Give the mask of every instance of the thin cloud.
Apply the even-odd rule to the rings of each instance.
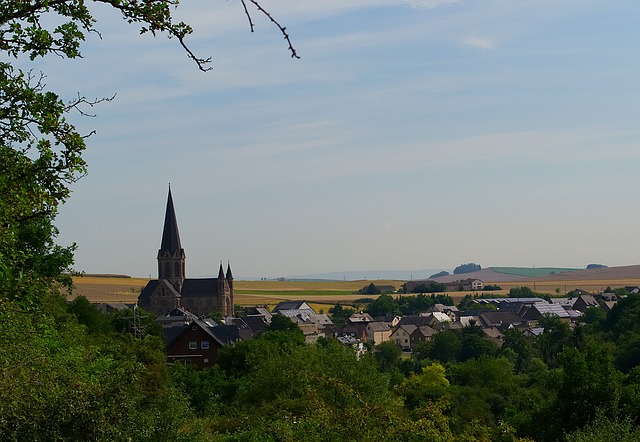
[[[475,48],[484,49],[496,49],[496,42],[488,38],[484,37],[470,37],[463,40],[464,44]]]

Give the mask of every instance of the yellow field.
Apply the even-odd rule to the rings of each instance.
[[[372,296],[354,293],[368,284],[372,281],[329,281],[325,282],[307,281],[247,281],[235,280],[233,289],[243,293],[235,293],[235,304],[248,305],[266,305],[271,307],[284,300],[305,300],[314,304],[314,308],[326,310],[338,302],[348,303],[357,299]],[[83,295],[93,302],[118,303],[135,303],[140,292],[149,280],[145,278],[129,278],[82,276],[73,278],[75,287],[73,295]],[[404,281],[377,280],[373,283],[380,285],[393,285],[399,288]]]
[[[325,282],[305,281],[245,281],[235,280],[234,284],[236,305],[264,305],[271,307],[284,300],[307,300],[316,311],[327,310],[337,303],[351,303],[359,298],[376,297],[355,292],[373,281],[329,281]],[[122,303],[135,303],[141,290],[149,280],[145,278],[129,278],[85,276],[83,277],[74,277],[74,295],[83,295],[93,302]],[[485,293],[497,296],[505,296],[510,288],[526,286],[537,292],[553,295],[566,293],[577,288],[592,292],[602,291],[608,286],[614,288],[630,285],[640,285],[640,278],[619,280],[549,281],[492,283],[503,288],[499,291]],[[391,281],[375,280],[376,285],[392,285],[399,288],[404,281]],[[450,295],[458,302],[467,292],[451,292]]]

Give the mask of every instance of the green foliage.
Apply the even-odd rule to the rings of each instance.
[[[339,325],[344,324],[349,317],[357,311],[352,308],[348,307],[344,307],[338,303],[333,307],[329,309],[329,313],[334,324]]]
[[[571,433],[566,436],[566,442],[608,442],[612,441],[621,442],[635,442],[640,440],[640,428],[636,427],[628,418],[622,421],[606,417],[602,415],[595,420],[584,427]]]
[[[390,316],[399,315],[401,312],[396,302],[391,295],[383,294],[376,299],[367,307],[365,311],[373,317],[386,316]]]
[[[400,296],[396,301],[400,310],[403,315],[415,315],[425,311],[437,304],[441,304],[449,306],[454,306],[454,301],[450,296],[445,294],[433,294],[429,295],[421,294],[414,296]]]
[[[571,347],[567,348],[558,356],[559,373],[555,381],[557,394],[555,400],[550,403],[544,413],[542,419],[546,422],[542,435],[544,440],[558,440],[564,432],[571,432],[583,427],[596,418],[598,412],[605,413],[615,412],[618,408],[621,392],[622,374],[614,368],[609,348],[592,341],[583,352]]]
[[[470,294],[465,295],[457,306],[459,310],[496,310],[496,306],[494,304],[484,303],[479,303],[474,301],[483,298],[476,294],[472,295]]]
[[[360,291],[360,293],[365,294],[373,295],[382,293],[381,292],[381,291],[372,281],[368,286]]]
[[[549,315],[544,315],[538,321],[539,327],[544,328],[544,332],[536,337],[535,345],[546,364],[551,367],[555,367],[556,359],[557,356],[571,340],[571,330],[568,324],[564,323],[557,316]]]
[[[545,295],[535,292],[528,287],[514,287],[509,290],[508,297],[511,298],[544,298]]]
[[[16,303],[0,302],[0,314],[3,320],[0,326],[0,374],[3,380],[3,387],[0,391],[0,432],[5,440],[142,440],[179,440],[182,427],[191,416],[183,397],[169,382],[162,342],[153,336],[139,341],[129,335],[105,331],[99,334],[88,334],[85,327],[76,321],[76,316],[67,313],[61,299],[44,304],[41,314],[35,315],[19,308]]]
[[[432,293],[445,292],[446,288],[445,284],[440,283],[432,281],[426,282],[418,285],[411,290],[412,293]]]
[[[468,263],[466,264],[462,264],[455,268],[453,272],[453,274],[461,274],[475,272],[480,270],[483,268],[478,264],[472,263]]]

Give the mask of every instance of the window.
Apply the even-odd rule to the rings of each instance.
[[[189,341],[189,348],[190,350],[194,350],[197,349],[197,341]]]
[[[209,349],[209,341],[201,341],[201,349]]]

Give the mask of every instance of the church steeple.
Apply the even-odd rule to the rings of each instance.
[[[176,216],[170,186],[169,188],[168,197],[165,215],[164,225],[160,250],[163,251],[168,251],[172,253],[181,249],[182,249],[179,234]]]
[[[228,263],[226,275],[227,282],[229,287],[232,292],[233,290],[233,276],[231,270],[230,263],[228,260]]]
[[[169,189],[163,231],[161,245],[158,254],[158,278],[168,280],[179,292],[185,277],[185,255],[184,250],[181,245],[176,216],[170,187]]]

